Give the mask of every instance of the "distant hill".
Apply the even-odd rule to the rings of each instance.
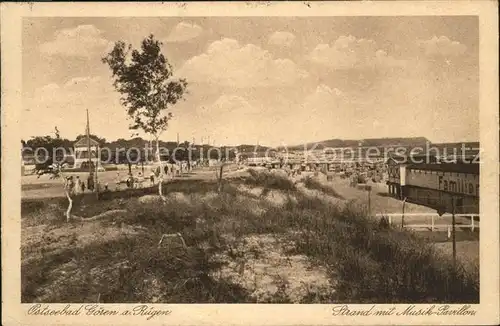
[[[479,142],[464,142],[462,143],[458,142],[455,142],[451,143],[433,143],[432,146],[434,146],[438,148],[461,148],[463,144],[466,150],[479,150],[480,144]]]
[[[424,137],[409,137],[405,138],[383,138],[363,139],[353,140],[333,139],[325,140],[314,143],[309,143],[293,146],[288,147],[289,150],[304,150],[304,148],[309,148],[307,149],[316,148],[317,149],[347,147],[357,147],[361,145],[363,147],[403,147],[420,146],[424,147],[429,140]]]
[[[234,146],[237,148],[240,153],[247,152],[247,153],[252,152],[263,152],[267,151],[270,147],[266,146],[264,146],[253,144],[255,145],[247,144],[240,144],[242,145]]]
[[[436,143],[432,144],[429,150],[432,154],[436,154],[442,156],[455,156],[469,158],[474,157],[480,153],[480,142],[464,142],[462,143]]]
[[[451,143],[430,143],[428,139],[424,137],[393,137],[391,138],[349,139],[332,139],[324,140],[314,143],[307,143],[287,147],[286,151],[303,151],[305,148],[321,150],[327,148],[356,148],[360,146],[365,148],[370,147],[378,147],[380,150],[401,147],[408,148],[422,147],[425,152],[427,146],[437,148],[439,155],[452,155],[454,150],[461,154],[462,143],[465,147],[467,156],[479,153],[479,142]],[[119,139],[111,141],[92,135],[90,136],[97,140],[101,145],[101,147],[107,147],[112,153],[118,149],[127,149],[134,148],[143,150],[150,146],[156,148],[156,143],[137,137],[129,139]],[[281,146],[275,148],[256,144],[241,144],[236,146],[215,146],[221,148],[224,153],[226,149],[237,147],[238,152],[246,156],[254,153],[258,156],[271,154],[267,152],[281,151],[285,149]],[[22,141],[23,146],[28,146],[33,148],[40,147],[45,147],[46,137],[37,137],[39,138]],[[166,149],[171,153],[177,146],[177,142],[173,141],[160,141],[160,147]],[[66,139],[59,139],[56,146],[68,149],[73,147],[74,141]],[[197,145],[190,147],[198,151],[202,148],[205,155],[212,146],[206,145]],[[185,146],[189,144],[188,142],[180,142],[179,146]],[[77,139],[82,137],[85,135],[79,135]],[[23,153],[23,157],[28,154]]]

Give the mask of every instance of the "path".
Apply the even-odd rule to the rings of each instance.
[[[320,266],[312,265],[311,261],[307,256],[287,253],[288,247],[293,248],[293,244],[286,242],[275,235],[265,234],[257,235],[253,234],[237,239],[230,240],[238,245],[216,256],[225,263],[218,276],[230,282],[237,283],[250,292],[250,296],[257,302],[274,303],[299,303],[320,301],[322,296],[327,296],[331,294],[332,288],[326,269]]]

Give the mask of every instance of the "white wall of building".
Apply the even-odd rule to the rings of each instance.
[[[407,185],[433,189],[475,196],[479,196],[479,175],[475,174],[466,173],[446,172],[422,170],[408,169],[406,175],[406,180],[405,184]]]

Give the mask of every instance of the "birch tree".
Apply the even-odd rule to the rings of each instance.
[[[62,170],[62,162],[54,162],[53,159],[57,148],[64,148],[60,146],[65,142],[60,136],[56,127],[56,138],[52,138],[51,136],[39,137],[35,137],[29,140],[27,143],[32,149],[43,148],[48,156],[40,157],[37,159],[42,159],[42,162],[36,164],[35,169],[38,179],[43,175],[49,175],[49,179],[60,179],[63,185],[65,194],[68,201],[68,206],[65,214],[67,222],[69,222],[71,218],[71,213],[73,205],[72,190],[69,186],[70,181]],[[63,161],[63,157],[59,158]]]
[[[65,214],[67,222],[71,221],[71,213],[73,206],[73,193],[69,186],[70,185],[70,181],[68,177],[63,174],[62,169],[62,165],[59,163],[54,163],[52,169],[48,170],[41,170],[39,174],[38,173],[38,178],[45,174],[49,174],[49,179],[59,179],[62,181],[64,192],[68,201],[68,205]]]
[[[71,213],[73,205],[72,193],[73,195],[72,189],[70,189],[70,180],[63,174],[62,169],[62,165],[58,163],[55,163],[51,174],[50,179],[54,179],[58,178],[62,180],[66,197],[68,201],[68,206],[65,215],[68,223],[71,219]],[[74,183],[73,186],[75,186]]]
[[[116,42],[113,48],[106,56],[102,58],[102,62],[108,65],[112,73],[114,87],[121,95],[121,103],[126,107],[128,116],[133,121],[129,128],[133,130],[141,130],[153,137],[156,144],[156,157],[159,163],[160,171],[158,187],[159,196],[163,196],[162,189],[164,171],[161,161],[159,142],[159,138],[167,129],[169,121],[172,117],[171,109],[179,100],[183,99],[187,91],[187,80],[173,78],[173,68],[161,51],[162,43],[151,35],[142,41],[140,49],[132,49],[132,45],[121,41]]]

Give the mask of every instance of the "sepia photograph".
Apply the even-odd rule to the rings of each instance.
[[[31,18],[23,21],[23,79],[22,276],[22,302],[98,302],[201,302],[324,303],[344,301],[383,302],[479,302],[479,204],[478,17],[436,17],[237,18],[107,18],[91,19]]]
[[[17,186],[2,183],[2,203],[7,192],[19,193],[20,300],[30,316],[117,315],[105,304],[137,304],[127,314],[154,317],[157,321],[174,312],[155,308],[155,304],[328,304],[330,316],[391,316],[399,304],[398,316],[475,316],[482,297],[481,274],[492,267],[480,263],[488,217],[483,211],[484,180],[485,146],[499,146],[484,144],[482,104],[481,26],[478,14],[462,15],[332,15],[153,15],[29,15],[20,18],[20,83],[15,148],[1,155],[12,157],[8,174],[20,174]],[[498,182],[498,160],[491,175]],[[7,174],[2,160],[2,182]]]

